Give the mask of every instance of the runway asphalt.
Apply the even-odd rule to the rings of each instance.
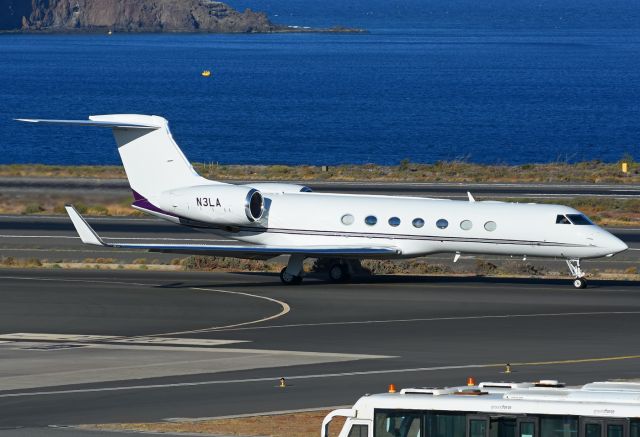
[[[102,433],[48,427],[54,425],[206,417],[352,404],[362,394],[384,391],[389,382],[401,386],[463,385],[468,375],[481,380],[513,380],[560,379],[571,384],[603,379],[640,377],[637,323],[640,318],[640,283],[592,281],[588,290],[573,290],[567,281],[381,276],[349,284],[330,284],[308,277],[303,287],[283,287],[274,274],[254,274],[79,270],[32,270],[0,269],[0,437],[102,437]],[[82,246],[66,216],[0,216],[0,256],[68,261],[103,257],[125,262],[138,258],[166,261],[176,256]],[[561,197],[581,195],[638,198],[639,186],[459,185],[455,184],[352,185],[331,183],[331,191],[464,197],[470,187],[477,197]],[[230,241],[151,218],[89,218],[89,222],[106,239],[137,241],[204,241],[229,245]],[[640,229],[610,229],[633,249],[608,260],[585,262],[586,269],[639,267]],[[78,192],[87,188],[83,185],[51,185],[51,179],[13,187],[0,178],[4,192],[50,189]],[[121,180],[89,189],[116,196],[130,194]],[[538,261],[564,272],[562,261]],[[437,255],[432,262],[451,263],[450,256]],[[505,363],[512,363],[513,374],[502,374]],[[288,380],[286,389],[277,387],[280,376]],[[325,185],[311,186],[320,191]]]
[[[485,200],[500,198],[543,198],[588,197],[640,198],[640,185],[626,184],[577,184],[551,183],[547,184],[529,183],[445,183],[369,182],[303,181],[285,181],[283,182],[305,185],[319,192],[396,195],[428,196],[454,198],[466,198],[469,190],[480,199]],[[0,193],[37,193],[46,192],[70,194],[97,194],[101,196],[120,197],[130,196],[131,192],[128,183],[125,179],[41,178],[0,177]],[[251,184],[251,181],[229,181],[235,184]]]
[[[517,380],[558,379],[571,384],[614,378],[640,378],[640,332],[636,329],[640,318],[640,283],[592,281],[592,289],[574,290],[563,281],[404,277],[396,278],[380,277],[368,282],[335,285],[310,279],[304,287],[284,287],[274,277],[252,274],[75,270],[2,270],[0,280],[0,429],[23,428],[54,437],[62,431],[43,428],[52,425],[205,417],[352,404],[362,394],[384,391],[389,382],[401,387],[464,384],[468,375],[481,380]],[[504,363],[512,363],[513,374],[503,374]],[[290,384],[284,389],[277,387],[280,376]],[[21,436],[19,429],[6,435]]]

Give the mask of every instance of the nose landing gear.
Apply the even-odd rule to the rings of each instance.
[[[573,284],[576,289],[583,289],[587,287],[587,283],[584,272],[581,270],[580,263],[580,259],[567,259],[566,262],[572,275],[574,276]]]

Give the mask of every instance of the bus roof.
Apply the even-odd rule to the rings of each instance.
[[[406,388],[397,393],[387,393],[364,396],[352,408],[358,412],[357,417],[372,418],[374,409],[409,410],[427,410],[489,413],[494,414],[537,414],[570,415],[600,417],[640,417],[640,381],[627,381],[595,382],[579,386],[567,387],[556,381],[544,381],[537,383],[498,383],[486,382],[471,386],[440,388]]]

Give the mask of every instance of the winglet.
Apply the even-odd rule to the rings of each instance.
[[[107,246],[94,230],[90,226],[80,214],[76,210],[72,205],[65,205],[65,208],[80,238],[83,243],[88,244],[100,246]]]

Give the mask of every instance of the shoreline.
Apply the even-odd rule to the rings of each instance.
[[[204,30],[200,31],[190,29],[161,31],[149,29],[136,31],[118,30],[113,30],[106,27],[100,27],[73,29],[37,29],[32,30],[28,29],[0,29],[0,36],[5,35],[102,35],[106,36],[123,35],[201,35],[205,34],[218,35],[261,34],[279,34],[290,33],[295,34],[316,33],[323,34],[327,33],[344,34],[369,34],[368,29],[346,27],[337,25],[329,28],[313,28],[304,26],[284,25],[279,25],[272,30],[262,31],[241,31],[217,32]]]
[[[537,183],[640,184],[640,164],[629,159],[626,173],[621,170],[621,161],[614,163],[606,163],[598,161],[589,161],[573,163],[536,163],[515,165],[497,164],[479,164],[462,161],[441,161],[430,164],[416,163],[404,160],[398,165],[359,164],[326,165],[255,165],[207,163],[192,162],[194,169],[201,175],[209,179],[232,181],[242,180],[263,181],[276,181],[369,182],[416,182],[465,183]],[[126,179],[122,165],[60,165],[38,164],[0,164],[0,177],[25,178],[29,177],[44,178],[120,179]]]

